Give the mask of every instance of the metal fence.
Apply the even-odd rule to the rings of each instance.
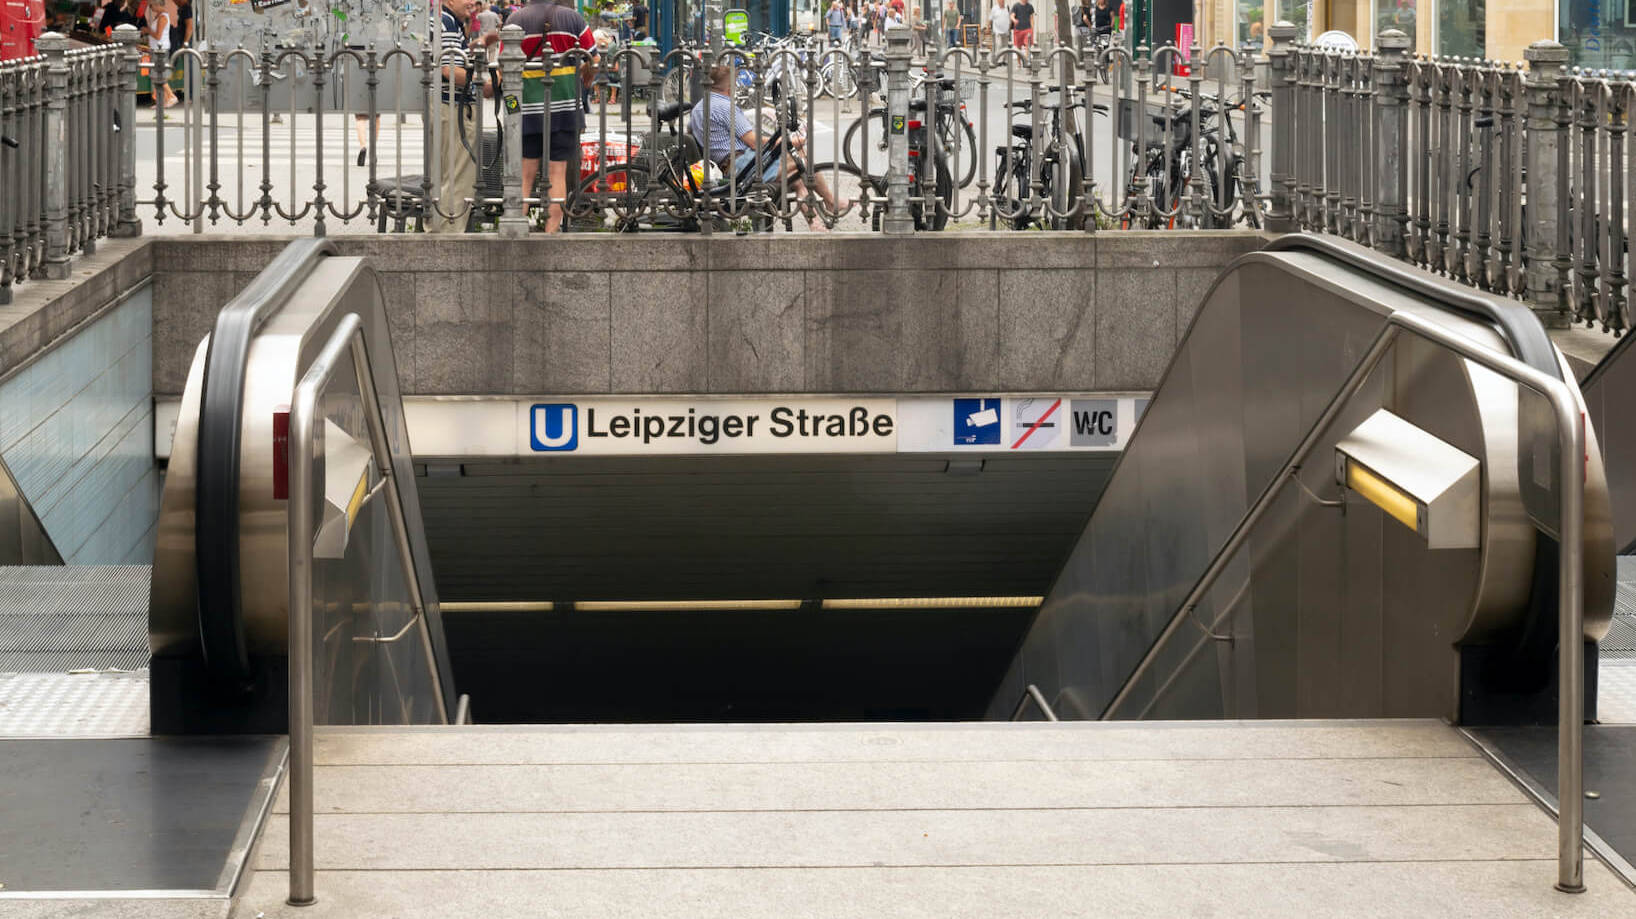
[[[70,49],[67,38],[50,33],[39,40],[40,57],[0,63],[0,260],[0,303],[8,302],[13,281],[27,277],[67,278],[70,253],[94,251],[95,240],[119,232],[134,233],[134,176],[122,171],[131,148],[121,127],[130,122],[134,99],[127,86],[127,62],[122,49]],[[122,197],[129,222],[120,226]]]
[[[878,51],[775,38],[716,50],[683,46],[663,56],[640,45],[525,57],[521,31],[505,29],[497,49],[343,48],[332,53],[189,48],[149,61],[134,29],[117,29],[120,45],[71,51],[60,35],[41,38],[42,57],[0,65],[0,178],[0,244],[6,248],[0,303],[16,279],[65,274],[68,257],[104,235],[139,232],[143,218],[155,229],[294,228],[314,233],[491,230],[515,236],[543,227],[588,231],[775,232],[838,229],[892,233],[1008,228],[1080,231],[1241,227],[1314,231],[1347,237],[1465,283],[1529,301],[1547,322],[1588,321],[1619,334],[1630,324],[1626,253],[1635,173],[1628,134],[1636,80],[1567,70],[1565,50],[1550,41],[1529,48],[1527,66],[1474,60],[1412,58],[1402,33],[1382,32],[1375,53],[1342,53],[1294,44],[1295,28],[1277,25],[1264,62],[1227,47],[1128,51],[1120,45],[1039,49],[933,48],[912,55],[907,33],[892,34]],[[571,164],[556,181],[524,160],[524,119],[555,97],[587,112]],[[712,163],[698,128],[731,108],[752,149]],[[169,108],[136,107],[145,81],[178,85],[183,101]],[[716,66],[725,68],[726,96],[706,91]]]
[[[1563,47],[1549,40],[1529,47],[1525,65],[1454,58],[1411,58],[1408,38],[1396,30],[1381,33],[1374,53],[1344,53],[1288,45],[1291,30],[1274,27],[1270,66],[1274,112],[1289,104],[1295,117],[1275,128],[1268,226],[1274,230],[1303,229],[1348,237],[1453,279],[1503,295],[1525,298],[1549,325],[1582,321],[1618,335],[1632,324],[1628,287],[1629,190],[1636,184],[1629,114],[1636,91],[1631,75],[1568,71]]]

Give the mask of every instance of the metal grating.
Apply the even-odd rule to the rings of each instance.
[[[1598,674],[1597,713],[1599,722],[1605,724],[1636,724],[1636,659],[1604,659],[1599,662]]]
[[[135,670],[146,666],[149,655],[146,635],[151,566],[43,566],[35,567],[0,567],[0,673],[63,672],[74,670]]]
[[[147,670],[131,673],[24,673],[0,674],[0,737],[45,737],[146,735],[149,730],[149,684]]]

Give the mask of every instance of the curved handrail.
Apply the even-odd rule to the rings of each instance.
[[[235,683],[247,683],[252,677],[245,636],[240,577],[239,490],[242,410],[249,346],[260,327],[306,277],[320,260],[338,251],[333,240],[315,238],[292,241],[217,317],[205,360],[198,427],[195,496],[195,546],[199,637],[206,667],[213,676]]]
[[[1377,252],[1343,243],[1333,238],[1304,232],[1280,236],[1258,252],[1307,250],[1344,262],[1377,278],[1437,301],[1440,306],[1492,324],[1511,347],[1516,358],[1535,370],[1561,380],[1562,370],[1553,344],[1531,309],[1521,304],[1492,298],[1458,287],[1437,283],[1420,271],[1403,263],[1388,261]]]
[[[361,320],[355,312],[343,317],[295,387],[289,409],[289,517],[287,531],[289,567],[288,674],[290,753],[289,788],[290,834],[289,904],[299,906],[314,903],[313,802],[314,738],[313,647],[314,489],[318,480],[312,471],[315,432],[324,422],[318,405],[325,388],[346,357],[350,360],[368,432],[368,444],[378,483],[366,493],[365,502],[384,489],[397,558],[402,566],[412,616],[394,636],[361,639],[378,643],[397,642],[417,625],[422,651],[428,664],[438,719],[441,724],[451,724],[427,619],[427,613],[405,513],[400,481],[395,469]],[[462,695],[454,723],[469,714],[469,702]]]

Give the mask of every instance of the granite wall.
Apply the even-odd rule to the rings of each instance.
[[[1264,242],[1256,232],[1063,234],[967,233],[895,239],[872,235],[710,237],[585,235],[508,241],[493,237],[337,236],[340,253],[369,257],[381,277],[406,394],[509,394],[1040,391],[1146,390],[1155,386],[1205,290],[1226,263]],[[220,308],[274,257],[287,238],[226,236],[151,239],[154,280],[154,393],[179,395],[193,351]]]

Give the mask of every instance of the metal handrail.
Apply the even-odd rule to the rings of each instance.
[[[1550,402],[1555,418],[1559,451],[1559,733],[1558,744],[1559,806],[1559,891],[1583,892],[1583,723],[1584,717],[1583,558],[1585,430],[1583,418],[1571,386],[1517,360],[1411,313],[1393,312],[1370,348],[1283,467],[1245,515],[1099,718],[1110,721],[1177,631],[1227,567],[1232,558],[1336,418],[1403,332],[1408,332],[1455,353],[1540,394]]]
[[[1049,722],[1056,722],[1060,720],[1037,686],[1031,683],[1027,685],[1012,714],[1010,721],[1017,721],[1025,711],[1029,702],[1034,702]]]
[[[289,904],[298,906],[314,904],[313,809],[313,700],[312,595],[314,530],[312,456],[315,428],[321,419],[316,405],[344,353],[350,353],[369,431],[370,446],[379,476],[390,492],[388,509],[412,611],[411,623],[419,622],[423,649],[430,664],[436,710],[441,724],[449,722],[425,613],[420,586],[403,509],[403,501],[386,436],[386,427],[371,372],[361,319],[355,313],[344,317],[296,386],[289,409],[289,498],[288,503],[289,605],[290,852]]]

